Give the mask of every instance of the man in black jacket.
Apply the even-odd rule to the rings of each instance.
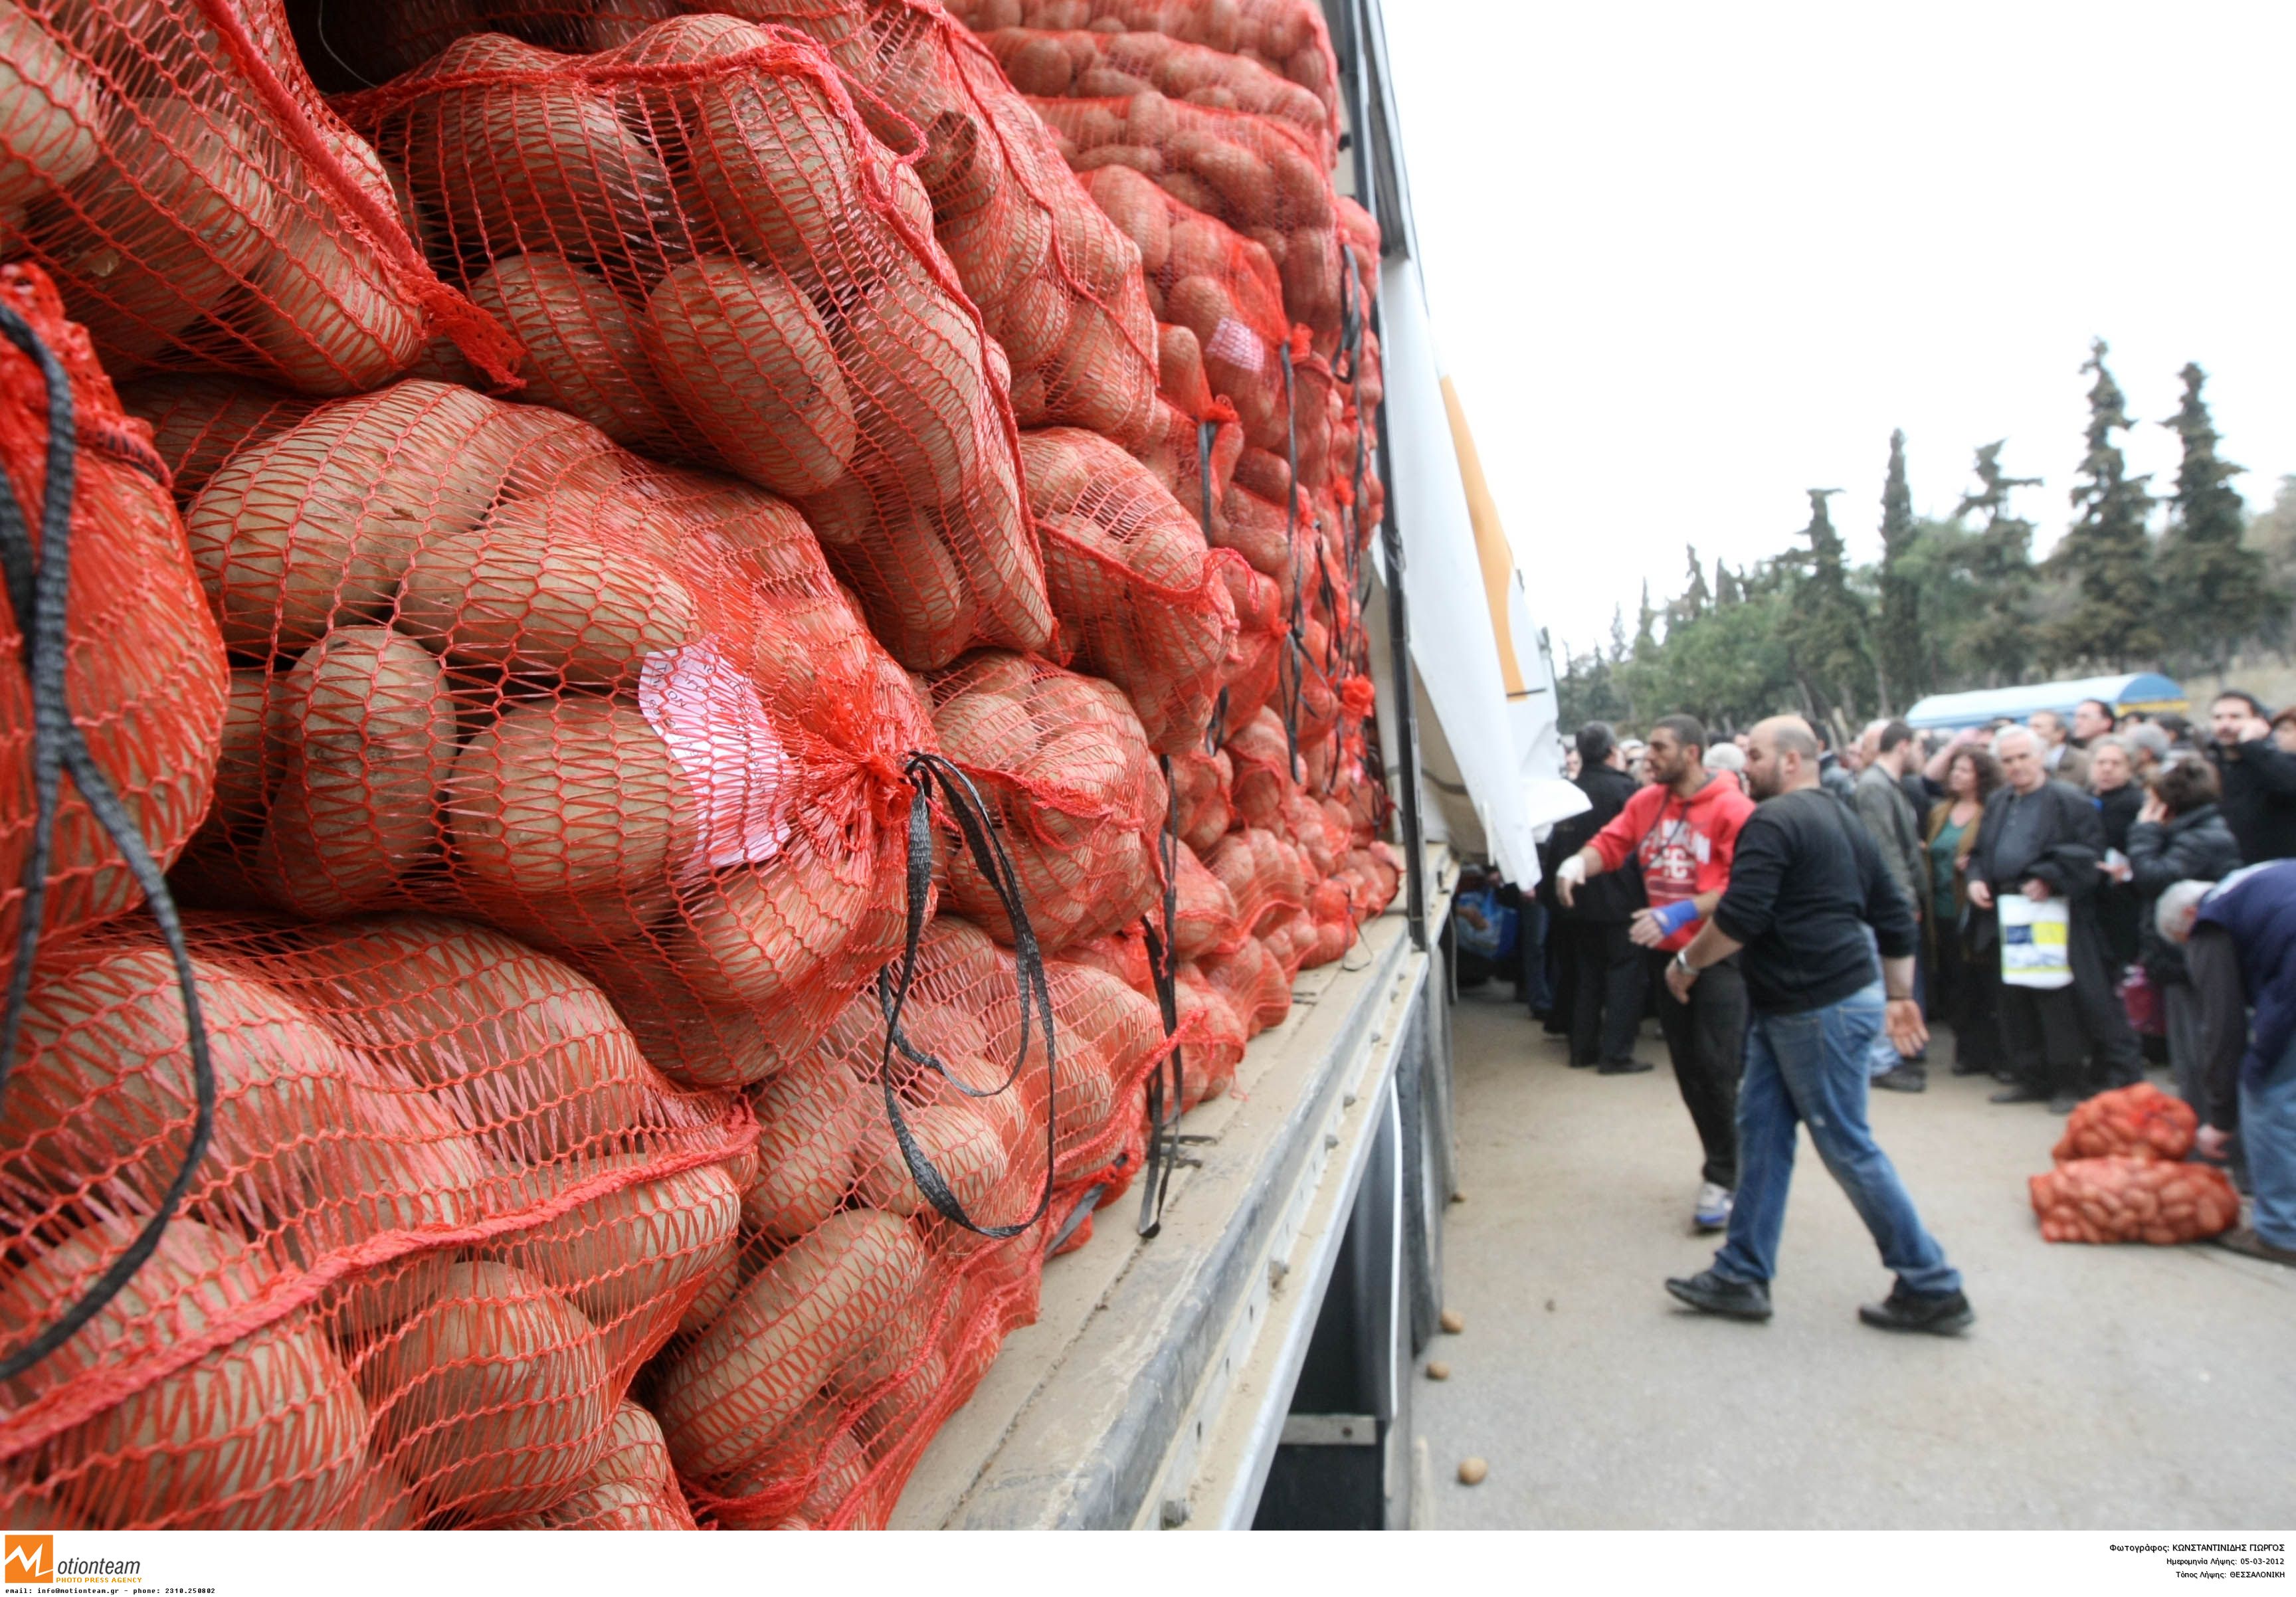
[[[1633,914],[1646,903],[1638,872],[1611,872],[1582,884],[1556,881],[1557,927],[1563,952],[1563,979],[1570,988],[1570,1044],[1572,1067],[1599,1066],[1604,1074],[1623,1074],[1653,1068],[1635,1061],[1633,1052],[1645,993],[1643,954],[1628,935]],[[1611,725],[1595,721],[1582,727],[1576,737],[1582,768],[1574,782],[1588,798],[1590,809],[1556,824],[1549,840],[1550,857],[1557,863],[1573,858],[1637,790]]]
[[[1998,898],[2019,893],[2030,901],[2063,900],[2068,906],[2068,959],[2074,980],[2068,987],[2038,988],[2004,981],[2000,1001],[2002,1042],[2018,1084],[1993,1095],[1995,1103],[2047,1102],[2054,1112],[2067,1113],[2087,1093],[2087,1060],[2093,1052],[2108,1085],[2142,1080],[2142,1052],[2107,970],[2095,907],[2103,847],[2102,821],[2087,795],[2046,774],[2038,737],[2028,728],[2013,726],[1997,734],[1993,749],[2006,780],[1987,802],[1966,873],[1975,954],[1999,958]]]
[[[1883,1029],[1903,1056],[1917,1052],[1927,1036],[1912,991],[1918,926],[1912,907],[1887,874],[1870,835],[1820,788],[1817,745],[1807,723],[1787,716],[1756,726],[1747,771],[1759,807],[1739,832],[1729,883],[1704,929],[1669,967],[1668,985],[1684,1001],[1702,970],[1739,951],[1751,1012],[1738,1109],[1739,1184],[1726,1243],[1706,1272],[1665,1282],[1675,1298],[1708,1314],[1766,1321],[1800,1127],[1806,1125],[1823,1160],[1865,1223],[1897,1282],[1886,1302],[1860,1307],[1860,1319],[1881,1329],[1952,1334],[1973,1320],[1959,1274],[1923,1226],[1889,1158],[1876,1144],[1867,1123],[1869,1049]]]
[[[2210,716],[2213,738],[2207,755],[2218,772],[2222,790],[2219,807],[2241,848],[2245,863],[2251,864],[2296,856],[2296,758],[2277,748],[2259,701],[2245,691],[2227,690],[2213,700]]]

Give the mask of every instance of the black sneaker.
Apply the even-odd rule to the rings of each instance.
[[[1964,1294],[1958,1290],[1943,1294],[1916,1294],[1907,1290],[1900,1281],[1883,1303],[1860,1306],[1858,1316],[1865,1324],[1889,1331],[1950,1335],[1963,1331],[1973,1322],[1973,1312]]]
[[[1618,1061],[1605,1061],[1598,1067],[1598,1074],[1604,1076],[1618,1076],[1649,1072],[1655,1068],[1652,1063],[1636,1059],[1628,1059]]]
[[[1927,1085],[1926,1069],[1923,1067],[1909,1062],[1898,1066],[1871,1080],[1871,1087],[1895,1092],[1915,1093],[1925,1092]]]
[[[1994,1074],[1990,1067],[1978,1062],[1956,1059],[1951,1069],[1951,1074],[1956,1077]]]
[[[1759,1282],[1742,1282],[1722,1277],[1710,1268],[1689,1279],[1669,1278],[1664,1286],[1674,1298],[1696,1310],[1726,1317],[1753,1322],[1767,1321],[1773,1313],[1767,1285]]]
[[[2049,1102],[2051,1094],[2042,1090],[2027,1085],[2013,1085],[1990,1095],[1988,1102],[1995,1104],[2013,1104]]]

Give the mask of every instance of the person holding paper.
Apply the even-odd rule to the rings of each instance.
[[[1664,989],[1663,970],[1674,952],[1688,944],[1727,884],[1736,838],[1755,807],[1734,779],[1705,767],[1706,729],[1694,717],[1679,714],[1660,718],[1651,730],[1644,757],[1651,784],[1642,787],[1586,847],[1562,863],[1556,889],[1565,904],[1585,880],[1637,861],[1649,907],[1636,913],[1628,935],[1649,952],[1650,979],[1658,988],[1659,1017],[1678,1087],[1702,1145],[1702,1184],[1693,1207],[1693,1224],[1699,1231],[1718,1231],[1727,1221],[1736,1182],[1735,1102],[1746,1022],[1746,993],[1734,961],[1726,962],[1688,999],[1677,998]]]
[[[2005,782],[1988,801],[1967,872],[1967,901],[1982,918],[1972,940],[1974,955],[1999,959],[2021,946],[2003,937],[2004,898],[2021,897],[2017,922],[2033,926],[2036,949],[2054,946],[2045,937],[2053,921],[2062,923],[2062,966],[2054,986],[2046,969],[2004,964],[2000,1006],[2003,1042],[2015,1085],[1992,1095],[1995,1103],[2047,1102],[2054,1112],[2069,1113],[2089,1092],[2088,1056],[2094,1050],[2108,1083],[2116,1085],[2143,1078],[2140,1049],[2108,972],[2095,906],[2104,847],[2101,819],[2087,795],[2067,783],[2051,780],[2042,762],[2041,744],[2030,729],[2012,726],[1997,734],[1993,748]]]

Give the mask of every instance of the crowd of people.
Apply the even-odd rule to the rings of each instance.
[[[1709,1312],[1764,1318],[1796,1125],[1806,1123],[1898,1276],[1898,1290],[1864,1315],[1888,1328],[1951,1331],[1970,1322],[1967,1299],[1866,1126],[1866,1093],[1929,1088],[1929,1020],[1950,1031],[1952,1074],[1997,1077],[1992,1102],[2069,1112],[2087,1095],[2135,1083],[2160,1065],[2202,1123],[2199,1149],[2253,1192],[2252,1221],[2221,1240],[2253,1256],[2296,1265],[2296,706],[2272,716],[2251,694],[2232,690],[2215,698],[2204,727],[2175,715],[2120,715],[2100,700],[1945,734],[1878,720],[1837,749],[1824,725],[1788,716],[1721,739],[1687,715],[1660,717],[1638,741],[1602,722],[1578,727],[1565,769],[1588,802],[1542,842],[1543,882],[1518,904],[1519,991],[1577,1067],[1611,1076],[1652,1069],[1635,1054],[1639,1023],[1653,1015],[1703,1155],[1693,1224],[1728,1235],[1712,1269],[1669,1290]]]

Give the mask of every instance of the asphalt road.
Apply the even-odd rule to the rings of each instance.
[[[1463,1201],[1448,1209],[1446,1298],[1465,1328],[1431,1345],[1414,1374],[1414,1429],[1429,1445],[1439,1527],[2272,1529],[2296,1520],[2296,1272],[2211,1248],[2087,1247],[2042,1243],[2026,1195],[2026,1175],[2046,1168],[2062,1122],[2038,1106],[1989,1106],[1990,1080],[1935,1075],[1925,1095],[1877,1094],[1872,1119],[1933,1233],[1964,1274],[1978,1322],[1964,1338],[1897,1337],[1861,1326],[1854,1310],[1890,1288],[1869,1237],[1803,1137],[1768,1324],[1721,1323],[1677,1307],[1660,1282],[1703,1267],[1714,1243],[1690,1234],[1699,1150],[1652,1025],[1640,1047],[1656,1071],[1609,1078],[1578,1069],[1499,990],[1463,995],[1456,1015],[1456,1117]],[[1486,1459],[1488,1478],[1471,1488],[1455,1478],[1464,1457]],[[1451,1367],[1439,1383],[1423,1374],[1431,1358]]]

